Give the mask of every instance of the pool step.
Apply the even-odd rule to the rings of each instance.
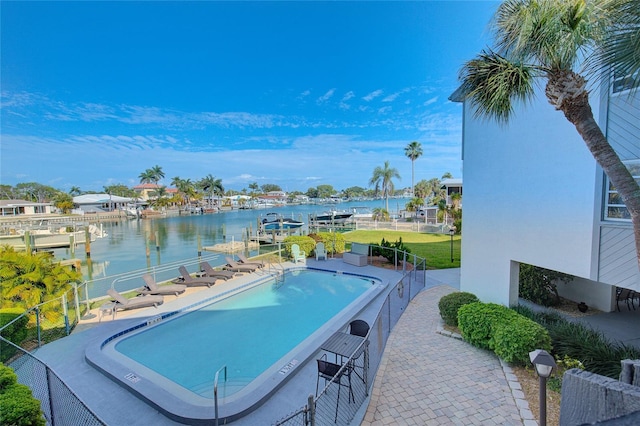
[[[250,378],[236,378],[233,380],[219,380],[218,387],[218,394],[221,399],[228,395],[231,395],[239,391],[250,383],[254,379]],[[213,381],[206,381],[191,387],[191,391],[204,397],[209,398],[213,398],[214,390],[214,385]]]

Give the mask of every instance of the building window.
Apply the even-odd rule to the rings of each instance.
[[[637,80],[639,76],[639,72],[634,73],[633,75],[629,74],[625,74],[614,72],[613,82],[612,87],[612,92],[617,93],[626,90],[631,89],[635,80]]]
[[[606,177],[607,190],[605,194],[605,210],[604,215],[606,220],[629,221],[632,219],[619,193],[610,181],[608,177]],[[640,183],[640,159],[638,160],[628,161],[624,162],[629,171],[636,181]]]

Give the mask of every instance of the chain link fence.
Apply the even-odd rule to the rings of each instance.
[[[388,337],[404,311],[412,299],[425,287],[426,275],[424,269],[405,272],[403,279],[389,292],[371,328],[367,339],[363,344],[369,345],[366,349],[366,356],[363,356],[363,348],[358,348],[350,358],[343,363],[341,368],[331,380],[319,379],[319,392],[317,397],[310,395],[308,403],[295,412],[288,415],[274,424],[278,426],[312,426],[335,425],[349,425],[368,397],[381,361]],[[420,263],[425,261],[420,258]]]
[[[107,425],[81,401],[48,366],[29,352],[5,339],[0,336],[0,341],[5,347],[10,346],[14,348],[16,353],[8,364],[15,372],[18,377],[18,382],[28,386],[31,390],[34,397],[40,401],[40,406],[48,425],[57,426],[75,426],[79,425],[88,426]]]

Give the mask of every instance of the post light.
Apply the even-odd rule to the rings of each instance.
[[[555,359],[546,351],[541,349],[537,349],[529,353],[530,360],[534,366],[539,377],[539,404],[540,408],[539,413],[539,426],[546,426],[546,386],[547,380],[556,367]]]
[[[453,250],[453,238],[456,230],[455,226],[449,229],[450,239],[450,253],[451,263],[455,262],[454,261]]]

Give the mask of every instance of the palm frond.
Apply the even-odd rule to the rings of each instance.
[[[465,64],[460,72],[465,98],[469,99],[476,110],[474,115],[493,118],[500,122],[506,122],[513,112],[513,105],[515,101],[525,101],[533,96],[533,82],[538,70],[536,67],[510,61],[506,58],[492,51],[483,51],[479,56]]]
[[[634,89],[640,88],[640,0],[607,0],[602,7],[602,13],[609,17],[606,36],[598,46],[593,56],[589,57],[588,68],[591,72],[598,71],[607,71],[612,67],[617,76],[626,77],[626,84]]]

